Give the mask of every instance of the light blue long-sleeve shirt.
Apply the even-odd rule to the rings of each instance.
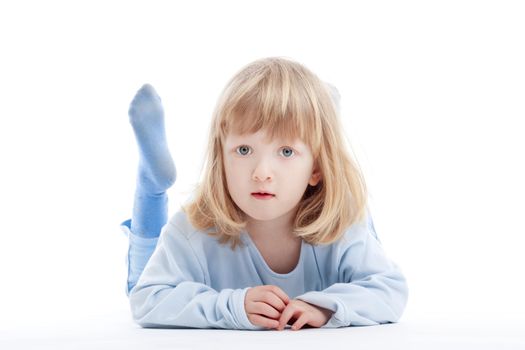
[[[327,245],[311,245],[303,241],[299,261],[294,270],[285,274],[276,273],[270,269],[248,234],[244,231],[240,236],[244,246],[232,250],[228,244],[220,244],[216,238],[194,228],[189,222],[184,212],[180,211],[174,215],[164,227],[158,240],[139,237],[129,232],[129,220],[121,226],[129,238],[127,291],[134,320],[143,327],[179,327],[245,329],[264,329],[252,324],[247,317],[244,307],[245,294],[250,287],[262,285],[276,285],[286,292],[291,299],[297,299],[334,311],[333,315],[324,327],[340,327],[354,325],[372,325],[398,321],[406,305],[408,294],[407,283],[399,267],[388,259],[376,235],[370,218],[349,227],[340,241]]]

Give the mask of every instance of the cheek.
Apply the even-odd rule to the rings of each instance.
[[[225,171],[227,176],[231,178],[235,177],[239,177],[240,172],[242,172],[242,168],[238,162],[230,161],[229,161],[225,163]]]
[[[306,189],[312,173],[311,167],[303,165],[292,170],[288,169],[287,171],[282,174],[283,182],[286,183],[286,187],[294,194],[294,197],[301,197]]]
[[[306,161],[299,164],[295,167],[294,177],[295,176],[298,182],[303,183],[307,183],[312,175],[313,167],[313,163],[310,161]]]
[[[229,191],[234,193],[242,188],[242,184],[244,183],[243,179],[245,176],[246,169],[237,162],[233,162],[229,161],[230,162],[225,162],[225,170],[226,178],[229,190]]]

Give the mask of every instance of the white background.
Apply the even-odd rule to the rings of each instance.
[[[128,243],[118,226],[131,212],[138,154],[126,110],[136,90],[146,81],[155,86],[165,105],[168,141],[178,168],[177,184],[170,190],[170,213],[174,213],[199,179],[211,114],[217,98],[226,81],[245,64],[265,56],[284,56],[301,62],[340,90],[344,128],[367,179],[376,229],[389,256],[399,264],[408,278],[411,296],[403,320],[470,319],[509,322],[525,319],[524,197],[525,37],[524,4],[519,1],[263,1],[84,1],[13,1],[0,3],[0,326],[26,325],[51,320],[72,320],[127,310],[124,257]]]

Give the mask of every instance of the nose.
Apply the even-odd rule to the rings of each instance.
[[[270,167],[267,161],[263,160],[262,160],[257,163],[252,175],[252,180],[257,182],[272,181],[273,177],[273,175]]]

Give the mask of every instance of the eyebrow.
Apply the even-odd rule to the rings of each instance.
[[[291,146],[297,148],[301,148],[305,146],[304,142],[299,141],[279,140],[272,140],[270,143],[274,142],[281,145],[282,146]],[[252,142],[243,138],[232,138],[230,142],[228,143],[235,144],[244,144],[244,143],[248,144],[252,144]]]

